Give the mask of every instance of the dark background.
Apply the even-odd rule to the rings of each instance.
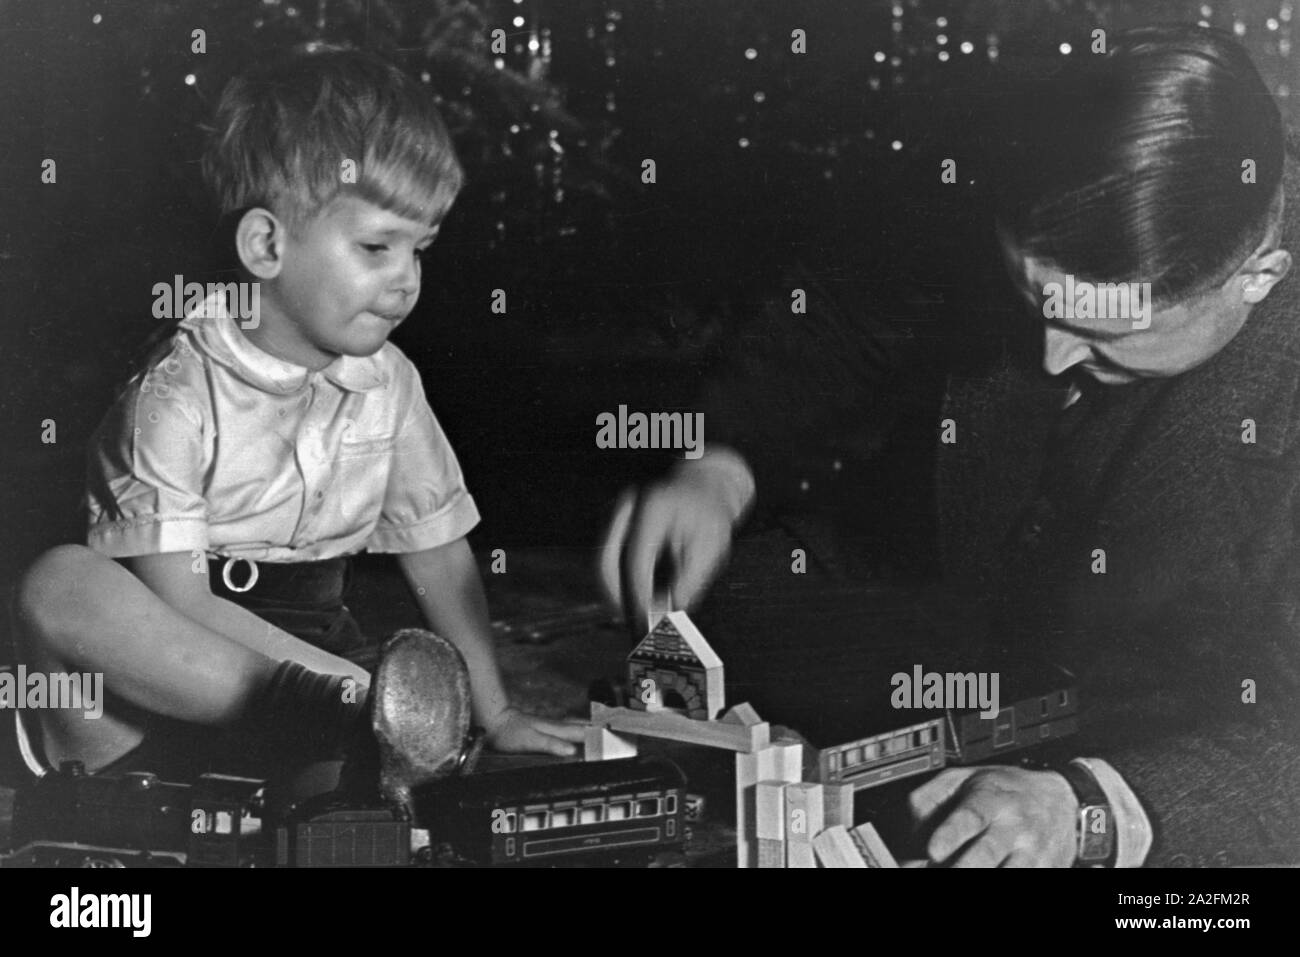
[[[983,189],[994,155],[987,119],[997,84],[1052,71],[1066,56],[1087,56],[1092,29],[1202,20],[1239,34],[1293,124],[1298,107],[1291,1],[1109,3],[1008,0],[483,0],[58,0],[30,5],[0,0],[4,105],[0,136],[0,298],[5,312],[0,407],[4,536],[0,573],[4,590],[41,549],[85,538],[81,498],[85,441],[158,327],[151,314],[154,282],[209,278],[213,218],[198,177],[203,123],[226,78],[246,63],[296,41],[320,37],[376,47],[431,84],[453,129],[469,179],[427,266],[420,305],[393,339],[417,363],[484,515],[477,547],[586,546],[595,543],[617,489],[666,465],[661,453],[596,449],[595,417],[617,409],[690,409],[709,372],[733,353],[764,300],[789,298],[784,273],[799,264],[828,281],[879,280],[898,321],[957,360],[973,363],[1024,338],[989,239]],[[487,35],[500,25],[512,47],[498,66]],[[490,313],[491,289],[507,289],[508,315]],[[958,184],[939,183],[944,158],[958,161]],[[57,184],[41,184],[41,161],[57,160]],[[657,161],[657,184],[639,181],[644,157]],[[207,53],[191,53],[191,30],[206,30]],[[807,31],[807,53],[791,53],[790,32]],[[57,422],[57,443],[40,441],[45,418]]]

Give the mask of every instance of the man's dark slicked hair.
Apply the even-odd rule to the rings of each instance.
[[[1149,281],[1155,301],[1171,306],[1222,285],[1264,239],[1281,179],[1286,147],[1280,111],[1246,52],[1226,33],[1197,26],[1141,28],[1112,35],[1106,54],[1087,54],[1022,105],[1031,130],[1017,138],[1024,155],[1002,170],[1002,227],[1021,252],[1089,281]],[[1243,161],[1255,163],[1255,183],[1243,183]]]

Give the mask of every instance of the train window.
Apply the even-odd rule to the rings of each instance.
[[[878,742],[874,742],[863,746],[862,751],[864,760],[873,760],[879,757],[879,750],[880,746]]]
[[[582,807],[579,811],[578,824],[583,825],[598,824],[603,822],[605,808],[599,805]]]
[[[665,813],[670,815],[676,813],[677,809],[677,797],[673,793],[665,797]]]
[[[841,756],[839,752],[834,752],[829,755],[828,763],[830,772],[834,773],[838,772],[840,768]]]
[[[1041,699],[1041,716],[1047,716],[1049,710],[1049,706],[1048,699],[1045,697]]]
[[[660,800],[656,798],[640,800],[636,802],[636,817],[653,817],[660,815]]]
[[[1064,708],[1068,702],[1068,691],[1062,690],[1059,694],[1059,705]]]
[[[547,825],[547,811],[536,811],[523,813],[523,825],[522,830],[526,832],[545,829]]]
[[[844,761],[846,766],[860,764],[863,759],[863,752],[861,748],[854,748],[847,750],[844,754]]]
[[[618,801],[608,805],[606,817],[607,821],[618,821],[628,819],[631,815],[631,802],[623,801]]]
[[[576,821],[577,809],[572,807],[567,808],[555,809],[551,810],[551,819],[550,826],[553,828],[572,827]]]
[[[217,811],[215,816],[216,818],[216,825],[215,829],[217,834],[230,835],[233,831],[233,818],[231,812],[227,811]]]

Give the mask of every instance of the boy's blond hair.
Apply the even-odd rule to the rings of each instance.
[[[450,137],[428,90],[391,64],[370,53],[348,48],[314,44],[293,49],[288,55],[231,79],[222,93],[201,169],[224,218],[256,206],[271,210],[294,232],[339,194],[347,192],[407,218],[432,224],[440,221],[455,200],[465,178]]]

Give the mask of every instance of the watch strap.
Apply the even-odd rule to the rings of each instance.
[[[1078,800],[1079,806],[1076,829],[1078,840],[1076,856],[1076,866],[1106,867],[1113,866],[1116,852],[1116,833],[1114,813],[1106,794],[1090,770],[1083,764],[1073,761],[1054,768],[1066,778]]]

